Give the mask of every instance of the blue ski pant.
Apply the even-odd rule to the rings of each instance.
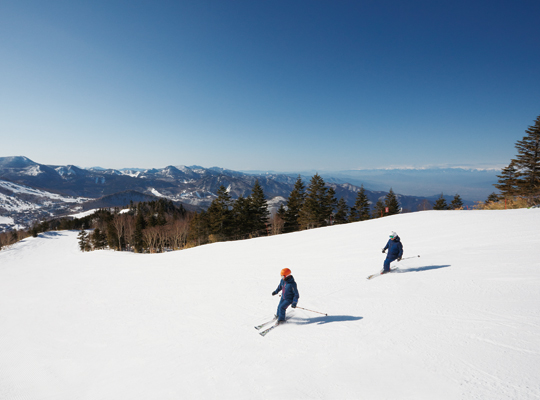
[[[386,258],[383,265],[384,266],[383,268],[385,272],[390,271],[390,263],[396,260],[398,258]]]
[[[286,310],[292,303],[292,301],[288,300],[286,300],[282,297],[278,305],[277,310],[277,314],[278,320],[285,320]]]

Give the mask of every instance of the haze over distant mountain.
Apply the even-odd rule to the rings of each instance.
[[[430,197],[438,196],[442,193],[451,196],[459,193],[462,198],[472,201],[484,201],[489,195],[495,191],[493,184],[498,181],[497,175],[501,173],[501,169],[495,168],[442,167],[430,167],[426,168],[405,168],[371,169],[332,171],[299,171],[286,173],[292,175],[311,176],[317,172],[328,182],[346,182],[358,186],[363,184],[365,188],[374,191],[387,191],[391,188],[395,192],[405,195]],[[257,173],[262,174],[266,171],[242,171],[248,173]]]
[[[0,157],[0,216],[6,217],[2,221],[12,221],[12,226],[29,226],[33,221],[91,208],[125,206],[131,201],[135,202],[159,198],[166,198],[185,205],[187,209],[207,208],[214,199],[220,186],[225,186],[233,199],[249,196],[254,183],[258,179],[273,212],[287,200],[297,178],[297,173],[287,174],[266,172],[262,173],[249,173],[229,170],[217,167],[205,168],[198,166],[168,166],[164,168],[146,169],[132,168],[118,169],[108,169],[97,167],[86,169],[71,165],[64,166],[40,164],[26,157]],[[334,188],[337,198],[344,198],[349,206],[353,205],[360,186],[364,184],[368,198],[373,203],[385,196],[391,187],[396,193],[404,211],[415,211],[427,205],[426,199],[432,203],[444,191],[449,202],[455,193],[452,189],[427,191],[428,181],[434,181],[436,173],[432,171],[405,171],[396,176],[387,171],[342,171],[332,176],[327,173],[321,173],[328,186]],[[432,196],[405,195],[400,193],[406,180],[419,182],[417,187]],[[456,182],[459,176],[468,176],[465,171],[444,170],[438,172]],[[301,174],[306,186],[314,172]],[[462,191],[454,190],[463,198],[466,205],[472,204]],[[472,171],[470,176],[478,180],[482,176]],[[487,192],[486,185],[481,179],[483,193]],[[467,185],[472,185],[473,179],[469,179]],[[489,180],[487,174],[482,179]]]

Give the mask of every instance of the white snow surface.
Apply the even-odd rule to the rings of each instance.
[[[498,211],[427,211],[258,239],[213,244],[171,253],[146,255],[108,251],[79,252],[76,231],[52,232],[23,240],[0,253],[0,399],[426,399],[540,399],[540,249],[538,235],[540,209]],[[299,307],[327,313],[328,317],[296,308],[288,322],[261,338],[253,326],[273,316],[279,299],[270,295],[279,283],[280,269],[290,267],[300,292]],[[380,252],[393,229],[401,236],[406,257],[422,255],[396,263],[400,271],[367,281],[366,276],[380,270],[385,256]]]

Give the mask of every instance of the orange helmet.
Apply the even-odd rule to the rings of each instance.
[[[289,268],[285,268],[281,270],[281,276],[286,277],[290,275],[291,274],[291,270]]]

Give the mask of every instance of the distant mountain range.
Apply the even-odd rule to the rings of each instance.
[[[23,156],[17,157],[0,157],[0,217],[0,230],[16,227],[28,227],[33,221],[99,207],[119,207],[128,205],[130,201],[137,202],[160,198],[166,198],[184,205],[188,210],[206,209],[215,197],[221,184],[227,188],[233,199],[249,195],[256,180],[260,183],[271,207],[275,211],[288,197],[299,174],[284,174],[268,172],[251,173],[234,171],[216,167],[208,168],[197,166],[169,166],[159,169],[106,169],[98,167],[86,169],[71,165],[65,166],[39,164]],[[321,173],[327,184],[335,189],[338,198],[343,197],[349,205],[353,204],[361,184],[365,185],[367,196],[373,204],[388,193],[382,190],[370,190],[381,175],[373,174],[373,181],[363,181],[358,171],[346,171],[333,176]],[[387,187],[392,187],[405,211],[414,211],[426,207],[426,201],[433,203],[441,193],[423,197],[399,194],[399,177],[395,184]],[[306,186],[313,174],[301,173]],[[445,191],[447,200],[451,200],[454,193]],[[466,205],[472,205],[471,201],[464,200]]]

